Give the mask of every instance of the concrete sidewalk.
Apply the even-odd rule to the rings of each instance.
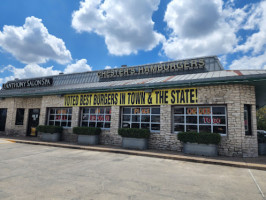
[[[216,157],[211,157],[197,156],[185,154],[181,152],[170,151],[156,150],[149,149],[144,151],[124,149],[120,147],[116,146],[101,145],[93,146],[86,146],[75,144],[71,144],[63,142],[46,142],[40,141],[36,138],[25,138],[9,137],[1,136],[0,139],[7,140],[11,142],[18,143],[22,143],[36,145],[43,145],[56,147],[67,148],[87,150],[93,151],[97,151],[115,153],[126,154],[130,155],[143,156],[160,158],[165,159],[180,160],[182,161],[193,162],[211,164],[229,166],[234,167],[254,169],[262,170],[266,170],[266,156],[260,156],[257,158],[250,158],[228,157],[224,157],[220,156]]]

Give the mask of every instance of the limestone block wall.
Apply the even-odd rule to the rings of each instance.
[[[109,132],[108,130],[106,130],[102,131],[100,139],[100,144],[104,144],[111,145],[120,146],[122,143],[122,139],[120,135],[118,135],[118,130],[120,122],[120,107],[118,106],[112,106],[111,109],[111,124]]]
[[[42,98],[7,98],[5,99],[0,101],[0,108],[7,108],[7,117],[6,122],[5,133],[1,133],[3,134],[8,135],[14,135],[25,136],[26,134],[27,128],[29,109],[40,108],[41,106]],[[16,112],[17,108],[23,108],[25,109],[23,125],[15,125],[16,116]]]
[[[219,147],[219,154],[227,156],[252,157],[258,156],[257,147],[256,121],[256,109],[255,90],[254,86],[243,85],[237,84],[232,85],[222,85],[202,87],[198,87],[198,103],[201,104],[227,105],[227,135],[222,137],[222,141]],[[253,134],[250,136],[245,136],[244,123],[244,104],[250,104],[252,107],[252,120]]]
[[[176,151],[181,151],[182,146],[179,140],[177,140],[177,135],[172,133],[172,114],[171,105],[161,105],[160,108],[160,132],[158,133],[155,132],[151,134],[151,136],[149,140],[149,148],[154,149],[171,150]]]
[[[225,105],[227,109],[227,135],[222,137],[222,141],[219,147],[219,154],[229,156],[254,157],[258,155],[257,145],[256,122],[256,107],[255,90],[254,86],[235,84],[230,85],[218,85],[197,87],[198,89],[198,105]],[[0,101],[0,108],[7,108],[6,132],[3,134],[14,135],[20,135],[25,136],[28,122],[28,108],[40,108],[40,119],[39,124],[43,126],[46,122],[47,108],[52,107],[64,107],[64,97],[53,95],[55,96],[44,96],[40,98],[7,98]],[[149,141],[149,148],[154,149],[159,149],[181,151],[182,149],[182,144],[177,139],[177,135],[173,133],[172,126],[172,105],[160,105],[160,132],[153,132]],[[118,134],[118,129],[120,125],[120,106],[111,106],[111,125],[110,130],[103,130],[100,139],[101,144],[115,145],[120,146],[122,142],[122,138]],[[72,133],[72,128],[79,125],[80,111],[80,107],[72,107],[72,127],[64,129],[63,139],[68,142],[77,142],[77,136]],[[244,107],[245,103],[251,105],[252,111],[252,127],[253,133],[250,137],[245,135],[244,118]],[[20,126],[15,126],[16,112],[16,108],[25,108],[24,123]]]

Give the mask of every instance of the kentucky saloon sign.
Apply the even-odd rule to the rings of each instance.
[[[51,78],[41,78],[39,79],[35,79],[19,81],[15,81],[9,82],[5,84],[3,84],[2,88],[5,89],[17,89],[24,88],[39,87],[48,86],[52,86],[53,82],[53,79]]]
[[[98,72],[99,79],[100,78],[110,78],[121,77],[132,76],[150,74],[158,74],[175,72],[188,71],[197,70],[201,70],[205,69],[205,60],[203,59],[193,59],[193,60],[173,61],[175,62],[160,63],[141,66],[133,67],[129,67],[107,70],[102,71]]]

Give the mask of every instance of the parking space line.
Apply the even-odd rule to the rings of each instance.
[[[261,189],[255,178],[252,173],[250,169],[248,169],[251,176],[256,185],[260,192],[263,198],[265,198],[264,194]]]

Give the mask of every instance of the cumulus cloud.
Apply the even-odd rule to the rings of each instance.
[[[192,0],[173,0],[168,4],[164,19],[171,33],[167,41],[164,42],[163,49],[166,55],[171,58],[176,59],[198,56],[220,54],[232,52],[239,41],[235,33],[238,31],[238,27],[242,22],[246,14],[243,9],[236,9],[232,13],[230,8],[224,7],[222,0],[211,1],[207,0],[196,1]]]
[[[246,21],[245,26],[244,24],[243,29],[247,30],[251,30],[256,31],[250,36],[249,36],[245,42],[237,47],[236,46],[235,52],[241,51],[245,53],[251,50],[253,55],[257,55],[262,53],[262,51],[265,51],[266,41],[266,1],[264,1],[259,4],[257,4],[253,5],[252,9],[250,9],[249,16]]]
[[[106,66],[105,69],[111,69],[113,67],[110,66]]]
[[[164,36],[153,29],[154,23],[152,20],[152,13],[157,10],[160,0],[90,0],[80,1],[80,6],[79,10],[73,12],[72,17],[72,27],[79,32],[93,32],[104,37],[109,53],[115,55],[128,55],[133,53],[136,54],[140,50],[151,50],[161,42],[164,41]]]
[[[29,64],[22,68],[17,68],[11,65],[9,65],[3,68],[0,72],[2,73],[5,71],[9,71],[13,75],[2,78],[1,77],[0,83],[5,83],[8,81],[14,80],[15,78],[22,79],[37,77],[48,76],[54,75],[58,75],[61,71],[53,69],[53,66],[45,68],[40,66],[36,64]]]
[[[253,32],[245,38],[243,38],[243,42],[235,48],[234,52],[240,53],[244,56],[234,60],[229,67],[231,69],[266,69],[266,1],[262,1],[261,3],[253,4],[243,24],[243,29],[249,31]]]
[[[29,64],[22,68],[17,68],[11,65],[7,66],[6,69],[7,70],[13,73],[12,77],[21,79],[28,78],[44,76],[56,75],[60,73],[61,71],[53,69],[53,66],[45,68],[40,66],[36,64]]]
[[[199,56],[212,55],[220,55],[221,60],[224,65],[229,64],[229,69],[265,69],[266,58],[266,1],[262,1],[258,3],[253,3],[247,4],[241,8],[234,8],[234,1],[228,1],[225,3],[221,0],[210,1],[206,0],[197,1],[189,0],[173,0],[168,4],[164,19],[170,32],[168,39],[163,43],[163,50],[166,55],[172,59],[176,59]],[[227,61],[227,55],[235,56],[239,57],[231,63]]]
[[[76,63],[68,65],[67,66],[64,71],[64,73],[72,73],[79,72],[92,71],[92,67],[87,64],[87,60],[85,59],[80,59],[82,60],[78,60]]]
[[[23,63],[28,64],[46,63],[49,60],[53,60],[61,64],[66,64],[72,60],[70,51],[68,51],[63,40],[52,35],[48,32],[47,28],[43,25],[42,20],[32,16],[33,17],[27,17],[23,26],[18,27],[5,25],[2,32],[0,30],[0,47],[6,51],[12,54],[15,58]]]
[[[256,56],[244,56],[238,59],[234,60],[230,66],[228,67],[231,69],[260,69],[258,70],[262,69],[266,70],[266,52],[263,53],[263,54]]]

